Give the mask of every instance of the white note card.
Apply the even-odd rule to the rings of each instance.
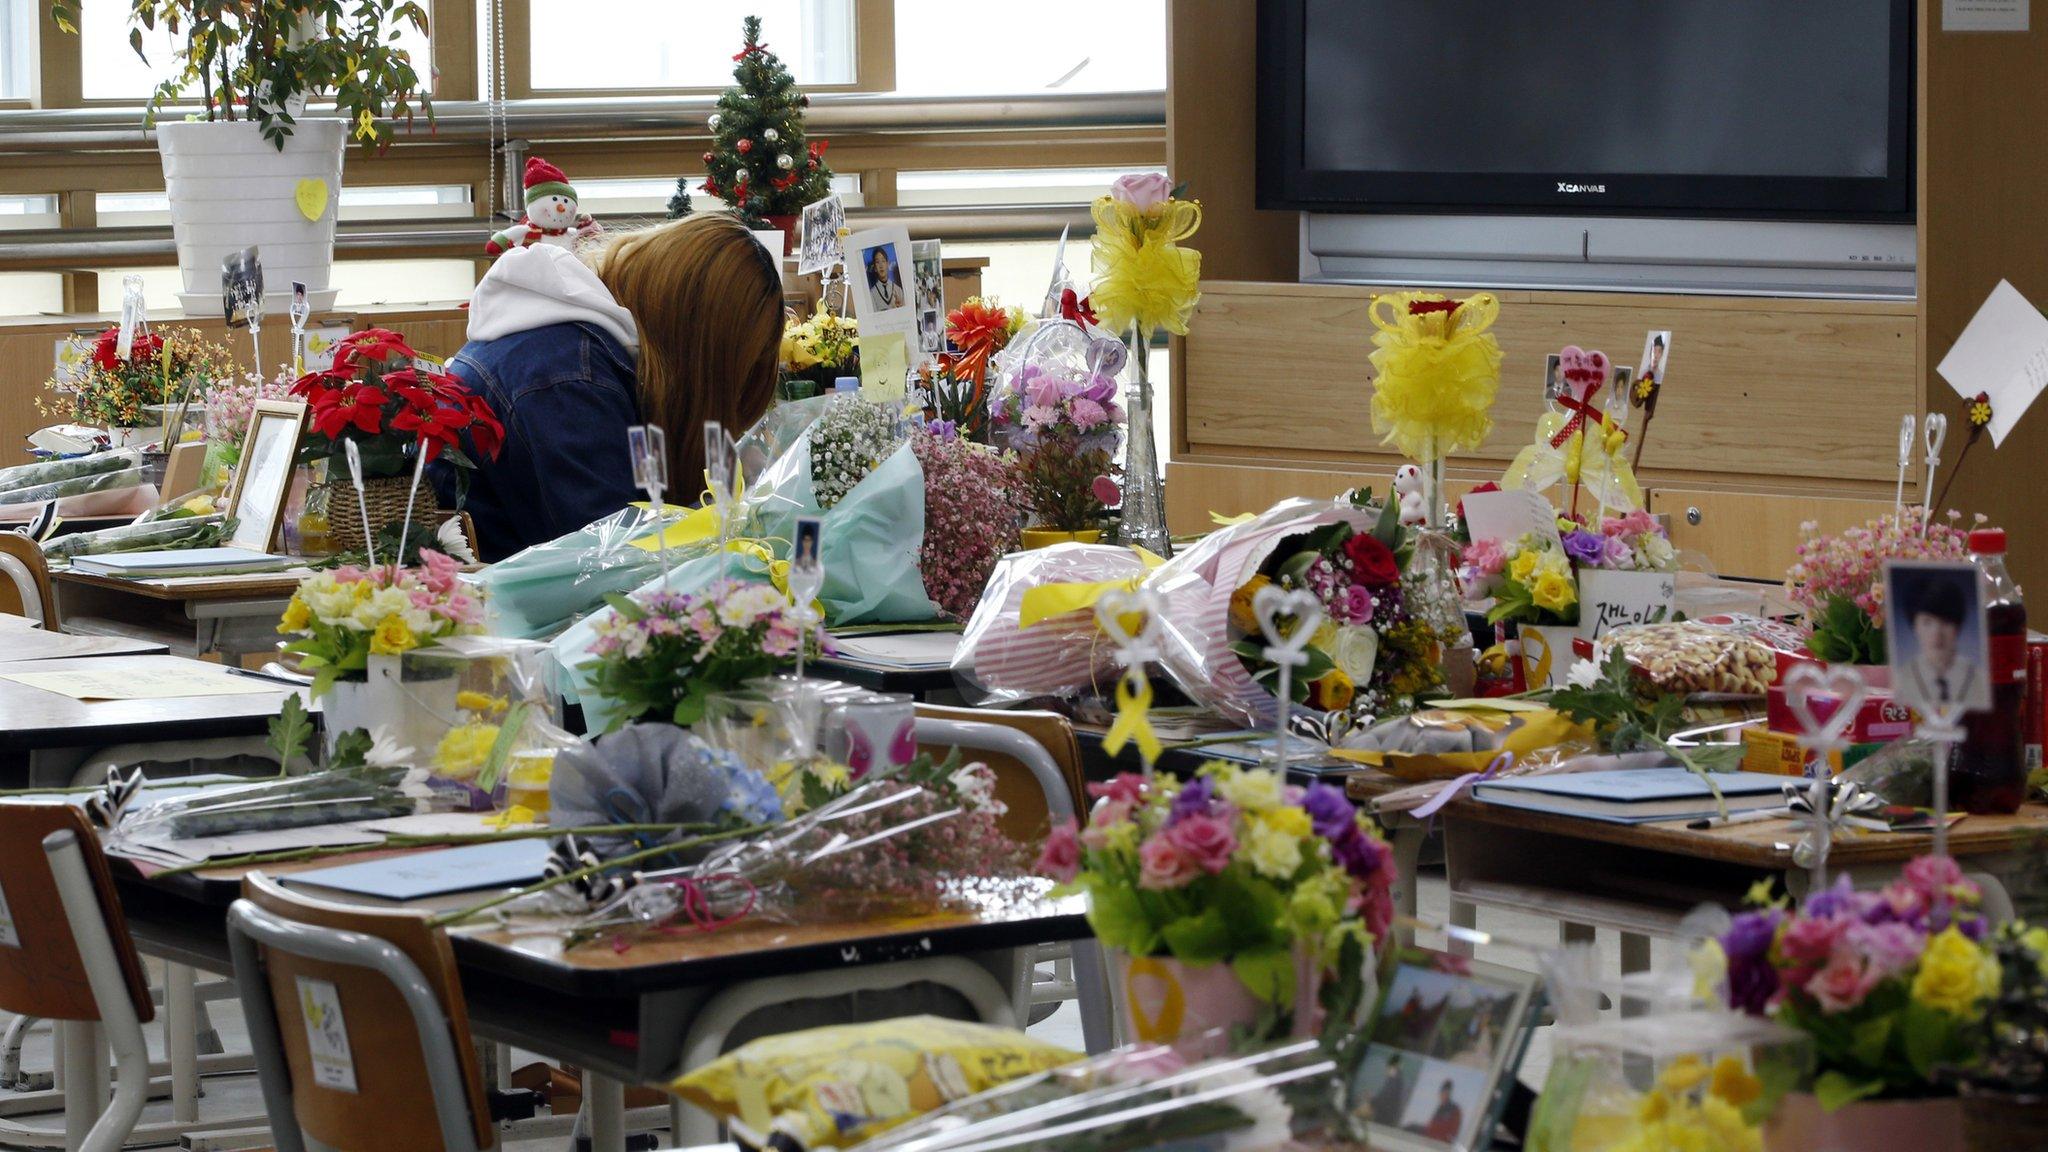
[[[296,981],[315,1082],[322,1087],[352,1093],[358,1091],[355,1069],[337,988],[332,982],[299,976]]]
[[[1532,532],[1543,538],[1558,540],[1557,513],[1544,495],[1525,489],[1506,489],[1492,492],[1468,494],[1462,501],[1468,530],[1472,540],[1492,540],[1505,546]]]
[[[2030,0],[1942,0],[1942,32],[2026,32],[2030,30]]]
[[[2048,319],[2008,281],[2000,281],[1937,367],[1938,373],[1965,399],[1988,393],[1993,412],[1989,430],[1997,447],[2048,384]]]
[[[0,888],[0,946],[19,948],[20,942],[11,913],[5,898],[4,888]]]

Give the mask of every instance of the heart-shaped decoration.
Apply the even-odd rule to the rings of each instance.
[[[1324,613],[1321,601],[1310,591],[1303,589],[1285,590],[1269,585],[1256,592],[1253,601],[1253,611],[1268,645],[1266,656],[1278,663],[1297,665],[1307,662],[1303,652],[1322,622]],[[1282,630],[1282,620],[1292,620],[1292,627]]]
[[[330,199],[330,188],[325,180],[317,177],[299,180],[295,187],[294,197],[297,208],[309,222],[317,222],[325,215]]]
[[[1148,660],[1154,648],[1164,601],[1154,589],[1115,588],[1103,593],[1095,605],[1096,619],[1101,630],[1121,651],[1136,656],[1143,653]]]
[[[1150,957],[1131,957],[1128,962],[1124,985],[1124,1003],[1136,1039],[1150,1043],[1168,1042],[1178,1038],[1184,1023],[1186,1011],[1186,993],[1175,973],[1158,959]]]
[[[1806,663],[1793,668],[1783,679],[1787,704],[1804,733],[1808,747],[1831,749],[1841,742],[1868,694],[1868,687],[1860,675],[1850,667]],[[1811,697],[1818,693],[1835,697],[1836,706],[1824,721],[1813,712]]]

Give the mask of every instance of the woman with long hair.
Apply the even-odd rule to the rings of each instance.
[[[514,249],[499,257],[472,295],[466,343],[450,362],[450,370],[485,397],[507,430],[504,450],[496,461],[478,463],[465,504],[475,522],[483,559],[493,561],[583,527],[637,499],[625,431],[634,424],[657,423],[666,433],[670,485],[682,502],[694,498],[704,482],[702,423],[715,419],[735,436],[758,420],[772,403],[784,312],[778,261],[735,219],[708,212],[649,229],[616,234],[578,252],[546,245]],[[444,503],[453,503],[454,470],[437,468],[434,481]]]

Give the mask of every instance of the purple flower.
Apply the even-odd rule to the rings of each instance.
[[[926,430],[933,436],[942,441],[951,441],[958,438],[958,428],[956,422],[944,419],[929,421],[926,425]]]
[[[1214,791],[1212,781],[1206,777],[1197,777],[1182,787],[1175,796],[1171,806],[1168,823],[1172,825],[1194,816],[1207,816],[1213,813]]]
[[[1768,956],[1777,930],[1780,914],[1774,910],[1739,914],[1720,942],[1727,959],[1727,999],[1731,1008],[1761,1016],[1779,989],[1779,977]]]
[[[1317,836],[1334,841],[1355,825],[1355,809],[1342,788],[1318,782],[1308,787],[1303,796],[1301,806],[1311,816],[1313,831]]]
[[[1353,821],[1344,832],[1331,841],[1334,859],[1356,880],[1367,880],[1376,875],[1391,855],[1391,849],[1382,841],[1361,831]]]
[[[1597,565],[1603,556],[1605,547],[1602,536],[1580,529],[1574,529],[1563,536],[1562,541],[1564,549],[1570,559],[1578,565],[1587,566]]]
[[[1114,399],[1117,388],[1115,381],[1107,375],[1098,374],[1093,376],[1086,388],[1079,394],[1079,398],[1086,399],[1099,404],[1105,404]]]
[[[1860,915],[1866,910],[1861,907],[1849,875],[1839,875],[1833,886],[1809,897],[1801,908],[1806,917],[1816,919],[1827,919],[1846,914]]]

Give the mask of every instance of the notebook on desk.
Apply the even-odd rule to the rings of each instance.
[[[1630,824],[1712,816],[1718,814],[1713,792],[1706,779],[1682,767],[1670,767],[1557,774],[1477,783],[1471,790],[1474,800],[1512,807]],[[1738,772],[1712,775],[1730,814],[1783,806],[1785,776]]]
[[[290,874],[283,878],[290,886],[321,889],[397,902],[470,891],[527,884],[540,878],[551,850],[547,839],[535,838],[478,844],[400,855]]]
[[[141,579],[154,579],[182,576],[281,571],[294,563],[288,558],[236,547],[214,547],[133,552],[76,557],[71,562],[72,570],[80,573]]]

